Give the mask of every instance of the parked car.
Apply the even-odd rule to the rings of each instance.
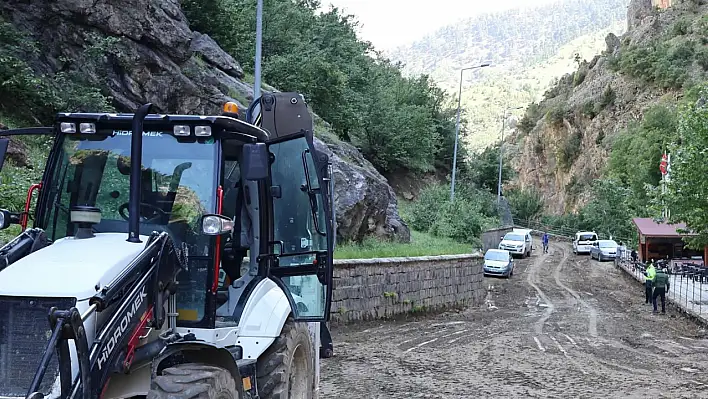
[[[573,242],[573,251],[575,254],[586,253],[590,253],[592,247],[598,240],[598,235],[594,232],[584,231],[580,231],[576,233]]]
[[[590,257],[599,261],[602,261],[606,259],[614,259],[617,253],[618,243],[613,240],[597,240],[593,245],[590,251]]]
[[[514,229],[514,230],[504,235],[498,247],[498,249],[509,251],[512,255],[519,255],[523,258],[525,256],[531,256],[533,248],[533,240],[531,234],[532,230],[526,229]]]
[[[508,278],[513,275],[514,265],[513,257],[509,251],[491,248],[485,254],[483,268],[484,275],[492,275],[503,276]]]

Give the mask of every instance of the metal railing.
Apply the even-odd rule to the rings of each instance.
[[[659,267],[665,267],[669,275],[669,289],[666,295],[666,301],[674,304],[681,310],[708,323],[708,268],[699,266],[692,265],[690,261],[673,265],[663,264],[659,264]],[[642,283],[646,280],[644,274],[646,266],[643,262],[632,262],[628,255],[630,251],[623,251],[614,262],[619,267]]]
[[[578,230],[577,228],[562,226],[555,226],[535,220],[514,219],[514,224],[517,226],[528,228],[540,233],[548,233],[549,235],[561,238],[570,239],[574,238]],[[612,239],[617,242],[621,242],[627,245],[633,242],[633,239],[629,237],[623,237],[605,234],[601,232],[597,232],[599,239]]]

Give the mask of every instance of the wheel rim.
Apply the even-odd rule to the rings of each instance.
[[[291,362],[289,380],[289,390],[288,399],[307,399],[310,388],[309,372],[310,366],[306,357],[305,351],[301,345],[298,345],[295,349]]]

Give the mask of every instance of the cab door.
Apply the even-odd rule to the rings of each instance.
[[[314,147],[311,118],[303,101],[291,93],[268,93],[261,99],[262,127],[272,135],[267,145],[271,156],[270,199],[272,203],[272,234],[269,251],[275,255],[269,269],[269,277],[281,285],[289,298],[295,319],[299,321],[329,321],[332,291],[332,263],[334,243],[334,220],[331,201],[333,187],[328,156]]]

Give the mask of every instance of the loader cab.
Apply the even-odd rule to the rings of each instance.
[[[294,319],[301,321],[328,321],[331,300],[332,256],[334,245],[334,218],[331,205],[333,185],[328,157],[314,147],[312,118],[301,96],[296,93],[268,93],[252,104],[246,117],[249,122],[267,132],[268,178],[263,181],[265,195],[257,206],[252,199],[254,188],[244,176],[247,153],[233,148],[234,144],[227,141],[222,144],[224,159],[223,170],[224,206],[221,212],[235,222],[234,232],[228,237],[221,263],[222,270],[219,288],[220,305],[216,313],[216,325],[225,327],[238,322],[245,309],[249,290],[253,290],[263,278],[268,278],[276,282],[288,296]],[[261,237],[262,253],[254,252],[252,242],[257,237]],[[264,218],[269,221],[270,230],[264,230],[265,225],[253,223]]]
[[[282,98],[269,98],[252,125],[237,119],[230,113],[225,116],[149,115],[145,118],[142,139],[139,214],[139,234],[144,240],[153,231],[166,231],[186,256],[188,269],[179,274],[179,289],[177,293],[178,327],[208,329],[238,325],[248,297],[263,279],[274,280],[286,293],[296,321],[326,321],[329,316],[334,231],[331,203],[332,185],[327,157],[315,149],[312,134],[312,119],[300,96],[278,93]],[[86,206],[100,209],[100,220],[90,227],[94,234],[129,233],[130,211],[132,114],[58,114],[53,129],[54,143],[41,184],[33,225],[45,230],[50,241],[76,238],[76,223],[71,220],[72,208]],[[205,234],[205,224],[220,219],[232,221],[232,228]]]

